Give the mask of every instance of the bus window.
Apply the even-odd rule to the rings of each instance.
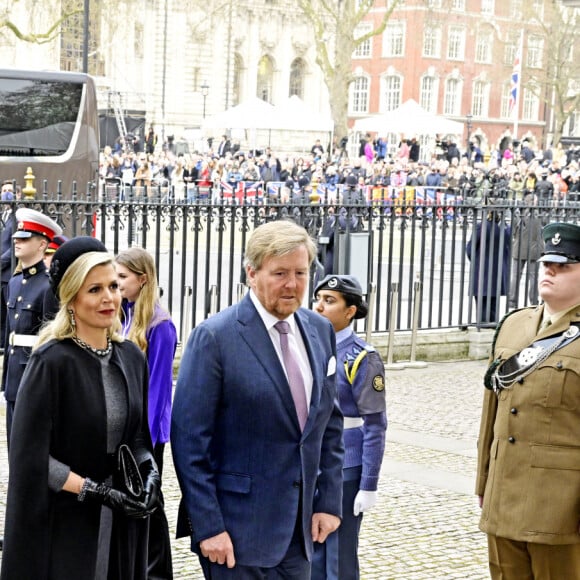
[[[47,72],[0,69],[0,180],[13,180],[24,189],[24,176],[30,167],[35,178],[36,198],[46,191],[50,196],[60,191],[65,199],[71,197],[75,182],[77,195],[81,200],[88,192],[93,196],[97,190],[99,151],[98,114],[94,81],[87,75],[79,73]]]

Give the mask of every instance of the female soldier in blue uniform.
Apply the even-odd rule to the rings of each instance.
[[[312,569],[312,580],[359,580],[358,541],[363,512],[374,506],[377,500],[377,486],[385,445],[385,436],[387,424],[385,394],[384,365],[378,352],[355,334],[351,324],[352,320],[366,317],[369,308],[363,298],[361,285],[355,277],[346,275],[328,275],[315,288],[316,299],[315,310],[331,322],[336,333],[337,351],[337,391],[340,408],[344,415],[344,436],[345,456],[343,468],[343,518],[339,529],[328,538],[325,544],[317,544]]]

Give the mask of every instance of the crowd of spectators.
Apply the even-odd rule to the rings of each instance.
[[[398,147],[389,153],[384,139],[367,136],[361,140],[358,155],[348,156],[344,140],[330,151],[317,140],[307,152],[293,155],[277,153],[269,147],[259,150],[243,151],[238,143],[224,135],[220,142],[203,153],[191,152],[187,142],[169,139],[162,145],[148,146],[153,141],[148,137],[143,148],[137,144],[124,150],[118,143],[116,148],[107,147],[102,151],[100,171],[103,182],[128,188],[140,195],[143,191],[164,188],[172,191],[175,200],[189,200],[215,196],[225,189],[234,190],[242,183],[260,187],[263,194],[267,196],[268,184],[280,186],[279,191],[291,195],[293,191],[305,189],[328,193],[329,201],[334,201],[349,177],[354,176],[360,188],[385,188],[422,187],[428,192],[449,192],[464,198],[492,196],[515,200],[523,199],[527,193],[534,193],[540,202],[569,200],[580,201],[580,148],[573,145],[566,149],[560,146],[544,150],[534,148],[531,142],[525,140],[515,148],[510,144],[502,150],[496,149],[484,155],[477,142],[473,139],[468,150],[462,150],[452,141],[439,141],[429,160],[420,157],[420,145],[416,139],[401,139]]]

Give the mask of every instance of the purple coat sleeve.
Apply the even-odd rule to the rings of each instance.
[[[165,319],[150,328],[147,333],[148,345],[147,354],[150,376],[149,381],[148,408],[149,424],[152,441],[154,446],[158,443],[164,443],[169,442],[171,414],[171,403],[173,379],[173,363],[177,342],[177,336],[176,329],[171,319]]]

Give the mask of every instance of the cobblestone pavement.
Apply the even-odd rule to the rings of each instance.
[[[477,528],[479,511],[473,491],[476,466],[476,442],[482,396],[482,378],[485,367],[484,361],[431,363],[425,368],[387,371],[387,392],[389,427],[387,433],[387,447],[382,472],[379,504],[365,516],[360,544],[361,578],[365,580],[439,580],[456,579],[483,580],[488,578],[485,537]],[[187,539],[173,540],[172,547],[176,580],[195,580],[203,578]],[[164,476],[164,490],[170,526],[174,531],[179,492],[168,448]],[[4,405],[0,405],[0,527],[4,520],[8,472],[5,439]]]

